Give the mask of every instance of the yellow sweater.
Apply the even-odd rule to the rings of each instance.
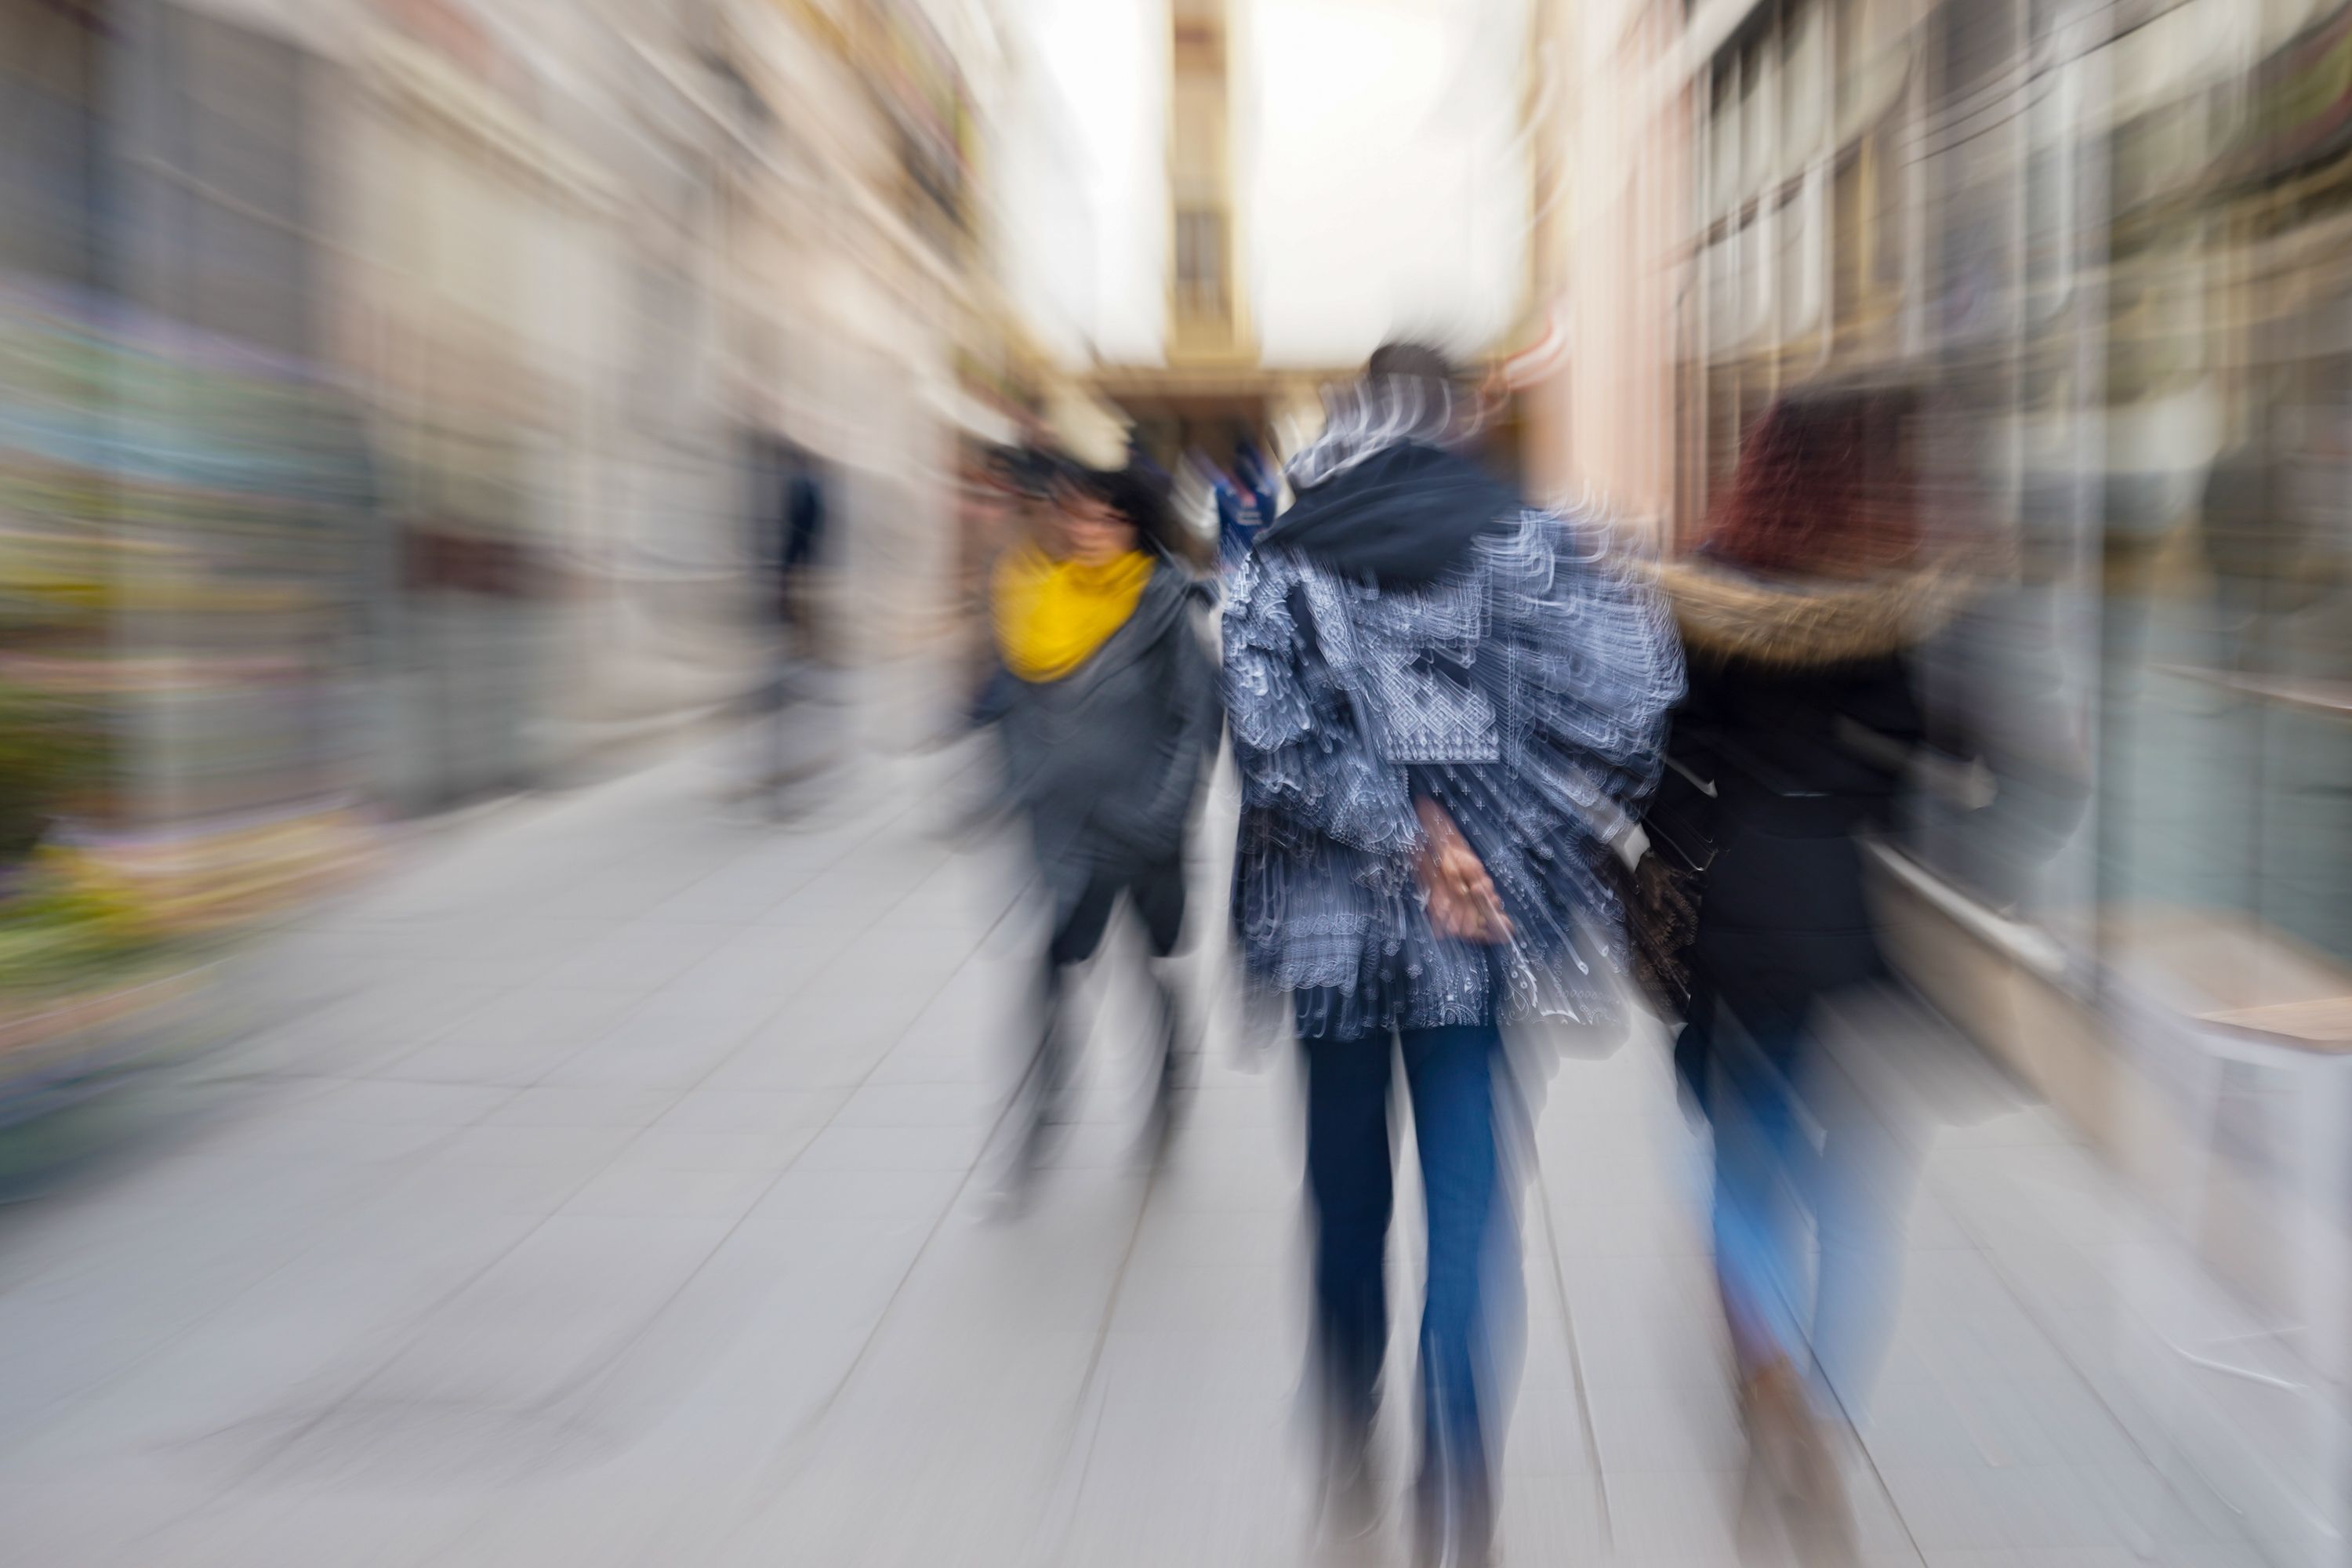
[[[996,570],[992,598],[998,646],[1010,670],[1024,680],[1040,682],[1062,679],[1085,663],[1133,614],[1154,566],[1150,556],[1134,551],[1097,566],[1055,559],[1030,545],[1008,552]]]

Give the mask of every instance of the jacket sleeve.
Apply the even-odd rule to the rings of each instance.
[[[1188,610],[1170,626],[1150,655],[1148,668],[1152,691],[1161,699],[1147,753],[1133,758],[1134,775],[1150,784],[1141,794],[1101,805],[1092,820],[1113,841],[1154,857],[1182,847],[1203,774],[1218,743],[1221,714],[1214,671],[1193,616]]]

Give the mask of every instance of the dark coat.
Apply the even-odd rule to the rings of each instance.
[[[1887,973],[1864,897],[1860,835],[1891,828],[1903,763],[1920,738],[1921,721],[1906,658],[1892,653],[1859,662],[1793,668],[1692,660],[1687,695],[1675,714],[1668,754],[1678,768],[1713,786],[1713,858],[1707,869],[1691,959],[1695,978],[1736,1015],[1752,1021],[1800,1014],[1817,996]]]
[[[1056,681],[1034,682],[1003,674],[993,684],[1009,797],[1028,820],[1041,873],[1058,908],[1073,903],[1095,875],[1130,873],[1181,856],[1202,777],[1220,743],[1222,712],[1215,671],[1192,609],[1199,602],[1184,572],[1163,560],[1150,577],[1131,617],[1076,670]]]
[[[1703,1105],[1718,1006],[1786,1066],[1816,999],[1889,975],[1866,897],[1861,838],[1891,828],[1909,763],[1924,740],[1924,719],[1913,688],[1912,651],[1923,633],[1950,615],[1960,586],[1931,574],[1835,589],[1764,582],[1714,567],[1672,567],[1663,574],[1685,638],[1689,688],[1675,715],[1667,754],[1677,783],[1670,804],[1691,838],[1706,844],[1695,938],[1688,954],[1691,996],[1676,1064]]]

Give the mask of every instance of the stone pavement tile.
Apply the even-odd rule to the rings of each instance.
[[[614,1169],[776,1174],[791,1167],[819,1133],[818,1127],[780,1126],[751,1131],[729,1131],[664,1124],[642,1131],[614,1160]]]
[[[583,1044],[612,1023],[615,1003],[607,989],[533,982],[521,985],[462,1016],[433,1038],[432,1045],[446,1047],[494,1047],[550,1042]]]
[[[1008,1089],[1016,1075],[1014,1043],[996,1036],[987,1025],[975,1025],[954,1036],[943,1037],[918,1024],[908,1030],[857,1082],[864,1083],[962,1083],[1002,1091]]]
[[[1120,1331],[1245,1330],[1276,1319],[1304,1318],[1308,1309],[1304,1271],[1281,1264],[1216,1264],[1172,1261],[1164,1252],[1131,1260],[1119,1298],[1113,1327]]]
[[[798,998],[750,1035],[700,1080],[706,1088],[766,1089],[853,1089],[866,1082],[905,1033],[910,1005],[866,1005]]]
[[[34,1475],[22,1471],[0,1480],[0,1522],[5,1522],[6,1552],[11,1563],[62,1568],[137,1568],[187,1560],[208,1544],[215,1518],[205,1512],[213,1492],[206,1481],[162,1478],[133,1479],[118,1471],[101,1476]],[[168,1543],[169,1556],[158,1550]]]
[[[959,931],[984,930],[997,921],[1022,894],[1021,879],[1025,868],[1003,854],[960,855],[947,861],[887,912],[887,929],[939,928]]]
[[[324,1006],[305,1011],[231,1048],[226,1057],[245,1071],[355,1078],[422,1047],[467,1014],[509,994],[510,984],[475,982],[417,984],[414,989],[392,983],[346,994]]]
[[[1688,1559],[1735,1560],[1741,1556],[1742,1537],[1751,1534],[1754,1521],[1747,1518],[1746,1477],[1741,1473],[1700,1469],[1648,1469],[1620,1472],[1604,1468],[1603,1480],[1610,1525],[1617,1552],[1632,1559]]]
[[[174,1530],[158,1538],[157,1547],[176,1568],[295,1568],[299,1565],[333,1563],[339,1568],[417,1568],[451,1562],[449,1552],[494,1500],[467,1491],[449,1494],[413,1489],[381,1495],[342,1490],[287,1498],[273,1495],[224,1508],[217,1516],[191,1529]]]
[[[735,1220],[744,1215],[765,1193],[779,1171],[702,1168],[633,1162],[625,1157],[591,1180],[566,1205],[562,1214],[633,1217]]]
[[[800,991],[856,940],[854,932],[828,926],[800,930],[754,926],[728,939],[671,983],[675,991],[685,995],[709,995],[715,999],[763,998],[781,1003]]]
[[[947,1199],[901,1189],[884,1195],[879,1212],[851,1220],[807,1217],[805,1190],[779,1203],[774,1194],[731,1232],[583,1394],[581,1406],[636,1455],[627,1475],[690,1474],[720,1501],[712,1518],[654,1521],[656,1529],[698,1545],[768,1500],[870,1346],[936,1216],[919,1212]],[[708,1561],[707,1553],[681,1547],[673,1561]],[[893,1208],[911,1224],[884,1217]]]
[[[1305,1561],[1313,1504],[1312,1469],[1296,1394],[1304,1350],[1278,1330],[1269,1327],[1223,1331],[1115,1332],[1107,1340],[1097,1371],[1099,1412],[1073,1462],[1081,1476],[1056,1563],[1067,1564],[1291,1564]]]
[[[1038,1157],[1040,1170],[1095,1173],[1137,1172],[1148,1166],[1151,1151],[1145,1145],[1139,1100],[1131,1112],[1116,1121],[1073,1121],[1056,1127],[1049,1142]]]
[[[373,1068],[373,1078],[447,1085],[475,1085],[512,1089],[539,1082],[587,1047],[584,1038],[551,1038],[495,1043],[433,1041]]]
[[[698,1557],[671,1555],[656,1546],[666,1520],[677,1514],[709,1510],[704,1478],[689,1469],[646,1470],[637,1455],[624,1453],[595,1465],[502,1489],[477,1509],[463,1529],[424,1563],[434,1568],[634,1568],[646,1563],[701,1562]]]
[[[745,1223],[747,1230],[830,1237],[837,1233],[855,1237],[929,1236],[964,1184],[966,1172],[927,1163],[870,1170],[794,1168],[787,1172]]]
[[[1503,1560],[1514,1563],[1588,1563],[1627,1561],[1612,1557],[1609,1521],[1598,1477],[1587,1471],[1507,1473],[1503,1484],[1497,1523]],[[1407,1526],[1402,1516],[1394,1521],[1399,1535]]]
[[[246,1161],[276,1163],[280,1168],[308,1172],[406,1163],[459,1136],[456,1129],[433,1122],[376,1123],[289,1116],[270,1119],[238,1130],[235,1144],[237,1154]]]
[[[967,1083],[923,1084],[867,1084],[850,1092],[833,1120],[833,1126],[845,1127],[990,1126],[1002,1108],[1002,1098],[981,1085]]]
[[[380,1199],[350,1218],[353,1227],[367,1227],[390,1238],[405,1233],[400,1228],[415,1223],[434,1223],[444,1215],[480,1214],[544,1217],[554,1213],[613,1157],[604,1146],[592,1142],[539,1159],[484,1163],[468,1151],[454,1157],[440,1150],[423,1157],[382,1189]]]
[[[941,1346],[950,1357],[993,1342],[1041,1331],[1098,1332],[1112,1317],[1114,1291],[1123,1303],[1134,1282],[1126,1266],[1143,1193],[1141,1183],[1044,1184],[1019,1216],[1002,1220],[962,1205],[948,1213],[898,1292],[877,1344],[903,1359],[931,1362]]]
[[[645,919],[667,921],[709,921],[737,923],[755,921],[791,896],[840,856],[841,848],[798,838],[782,838],[759,844],[642,912]]]
[[[446,1146],[435,1152],[435,1161],[449,1165],[545,1167],[569,1170],[607,1163],[636,1136],[638,1130],[623,1125],[485,1125],[466,1129],[451,1136]]]
[[[1131,1262],[1175,1270],[1198,1266],[1305,1268],[1307,1257],[1308,1229],[1303,1205],[1234,1212],[1177,1208],[1155,1202],[1147,1206],[1135,1233]]]
[[[720,1132],[759,1132],[796,1128],[820,1129],[832,1120],[851,1091],[840,1089],[764,1090],[698,1087],[678,1098],[657,1125],[668,1130]]]
[[[115,1454],[140,1447],[117,1439],[180,1423],[194,1432],[230,1428],[253,1405],[341,1360],[378,1328],[396,1328],[514,1245],[536,1222],[536,1215],[504,1215],[484,1207],[436,1212],[423,1224],[406,1207],[387,1200],[339,1225],[269,1233],[233,1273],[209,1269],[180,1249],[153,1245],[125,1263],[120,1281],[90,1281],[71,1319],[8,1342],[39,1348],[53,1373],[85,1372],[80,1398],[65,1427],[41,1439],[47,1449],[79,1434],[85,1444],[115,1444]],[[12,1373],[0,1373],[27,1402],[34,1388]],[[375,1365],[364,1356],[351,1376]],[[12,1302],[0,1302],[3,1322]]]
[[[1711,1256],[1713,1243],[1689,1205],[1664,1196],[1642,1197],[1602,1194],[1582,1187],[1569,1194],[1545,1178],[1553,1199],[1554,1239],[1563,1258],[1598,1269],[1616,1262],[1669,1253],[1701,1258]]]
[[[446,1128],[464,1127],[480,1121],[511,1099],[513,1090],[499,1088],[373,1079],[347,1084],[303,1102],[295,1114],[300,1120],[380,1126],[424,1125]]]
[[[131,1454],[159,1453],[224,1480],[240,1476],[321,1409],[362,1382],[395,1352],[425,1314],[515,1247],[536,1226],[538,1217],[477,1209],[435,1215],[428,1223],[372,1224],[362,1246],[333,1236],[190,1328],[41,1434],[37,1451],[46,1459],[111,1466]]]
[[[652,925],[672,924],[646,918],[708,875],[727,854],[705,848],[690,856],[666,851],[656,846],[635,848],[628,857],[562,889],[556,906],[576,918],[619,919]]]
[[[1522,1384],[1515,1393],[1509,1426],[1498,1460],[1507,1489],[1525,1483],[1516,1478],[1529,1478],[1532,1485],[1551,1486],[1570,1479],[1587,1482],[1600,1475],[1600,1467],[1573,1390],[1549,1390]]]
[[[1643,1471],[1738,1473],[1748,1463],[1747,1441],[1728,1379],[1637,1388],[1608,1382],[1587,1389],[1591,1417],[1602,1468],[1612,1477]]]
[[[2001,1552],[2014,1548],[1997,1472],[1977,1465],[1904,1468],[1881,1465],[1878,1470],[1907,1531],[1932,1564],[1939,1553],[1960,1552]]]
[[[780,899],[758,917],[761,925],[783,928],[815,927],[866,931],[903,902],[932,867],[871,861],[862,853],[849,861],[817,875]]]
[[[1986,1422],[1968,1417],[1954,1402],[1962,1390],[1940,1382],[1883,1387],[1872,1403],[1870,1427],[1863,1439],[1873,1459],[1887,1467],[1918,1469],[1975,1465],[2003,1466],[2020,1461],[2015,1454],[1994,1442]]]
[[[1267,1211],[1287,1215],[1296,1212],[1300,1197],[1302,1178],[1297,1167],[1271,1157],[1231,1164],[1203,1161],[1163,1172],[1155,1187],[1153,1204],[1183,1212],[1235,1213]]]
[[[649,1127],[671,1114],[681,1096],[667,1089],[567,1085],[540,1085],[523,1089],[484,1119],[485,1126],[530,1126]]]
[[[555,1086],[671,1089],[681,1093],[708,1080],[780,1006],[773,999],[733,994],[723,998],[671,989],[621,1010],[610,1028],[548,1073],[543,1082]]]
[[[1203,1081],[1193,1089],[1187,1108],[1187,1121],[1192,1125],[1225,1129],[1250,1127],[1287,1129],[1303,1118],[1303,1109],[1295,1102],[1287,1083],[1269,1079],[1268,1074],[1244,1074],[1229,1069],[1212,1053],[1205,1061]]]
[[[558,965],[575,957],[627,923],[621,919],[572,917],[558,912],[497,917],[482,914],[420,922],[409,939],[423,952],[435,956],[474,958],[510,965],[517,987],[534,988]]]
[[[530,1424],[502,1432],[502,1421],[469,1427],[468,1412],[546,1410],[548,1404],[577,1390],[611,1363],[714,1252],[734,1223],[729,1218],[560,1215],[547,1221],[419,1325],[416,1335],[349,1401],[349,1436],[372,1452],[352,1456],[355,1467],[367,1458],[382,1458],[398,1475],[407,1459],[426,1460],[415,1448],[446,1439],[454,1450],[428,1460],[433,1468],[464,1472],[464,1448],[496,1441],[543,1442],[559,1450],[572,1435]],[[415,1413],[377,1437],[370,1417],[378,1407]]]
[[[789,1479],[761,1511],[742,1525],[719,1561],[831,1561],[910,1565],[947,1561],[1013,1564],[1033,1562],[1093,1354],[1091,1335],[1076,1334],[1000,1341],[950,1366],[930,1368],[937,1380],[891,1379],[887,1356],[863,1366]]]
[[[615,929],[553,968],[538,984],[546,987],[649,992],[658,988],[705,959],[740,931],[735,924],[717,922],[661,922],[639,920]]]
[[[1570,1410],[1584,1410],[1590,1405],[1590,1391],[1585,1387],[1579,1363],[1581,1351],[1571,1330],[1551,1310],[1530,1310],[1518,1377],[1519,1397]],[[1589,1439],[1580,1433],[1579,1442],[1589,1444]]]
[[[875,1082],[993,1082],[1009,1079],[1016,1061],[1024,1062],[1034,1037],[1033,991],[1036,967],[1028,958],[996,955],[984,947],[967,959],[928,1001],[872,1076]]]
[[[1922,1548],[1924,1568],[2023,1568],[2023,1558],[2015,1549],[2002,1548],[1975,1549]]]
[[[1719,1335],[1698,1328],[1645,1325],[1611,1334],[1599,1333],[1580,1319],[1578,1334],[1582,1374],[1590,1388],[1612,1387],[1639,1392],[1686,1385],[1710,1386],[1725,1378],[1728,1365]]]
[[[807,1146],[795,1163],[795,1168],[805,1172],[920,1170],[969,1171],[977,1160],[987,1136],[987,1129],[975,1125],[859,1126],[844,1124],[837,1118]]]

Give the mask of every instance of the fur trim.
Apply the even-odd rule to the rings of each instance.
[[[1857,584],[1824,580],[1769,581],[1686,560],[1648,564],[1661,590],[1669,597],[1689,657],[1717,663],[1746,660],[1784,669],[1824,666],[1878,658],[1915,646],[1949,621],[1979,580],[1949,562]]]

